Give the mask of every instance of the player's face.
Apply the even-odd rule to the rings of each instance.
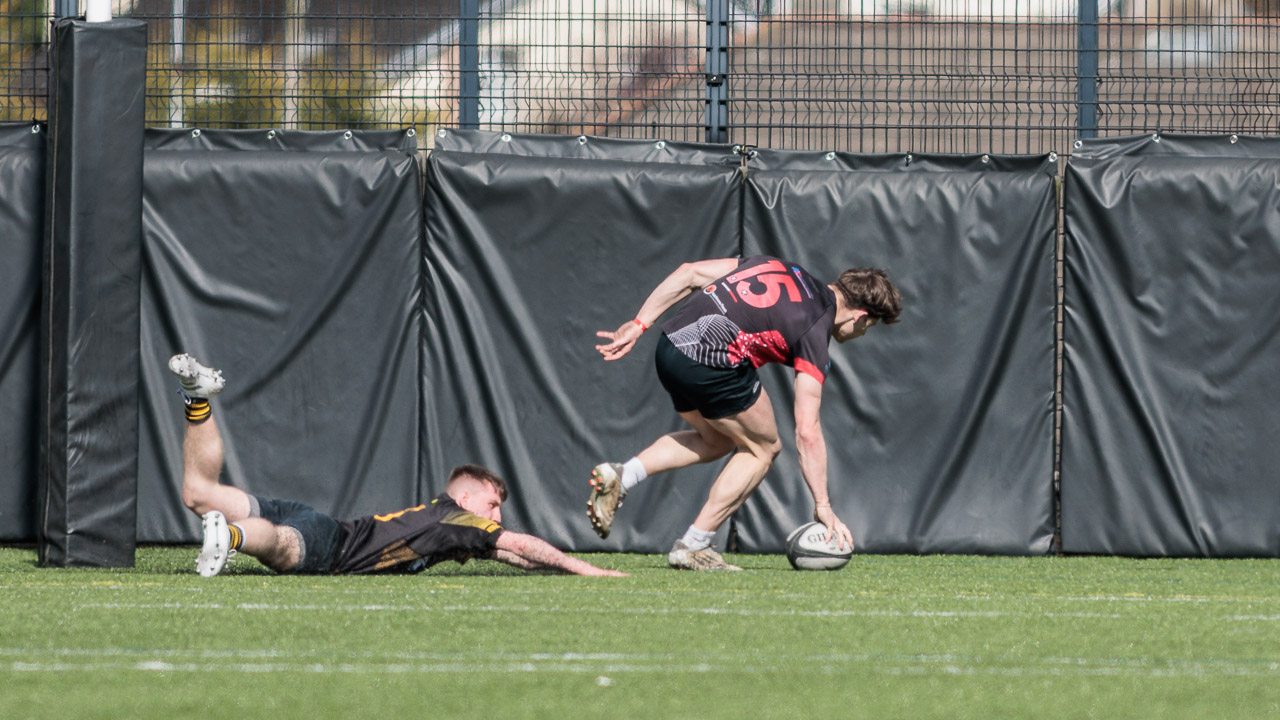
[[[487,482],[475,482],[463,495],[458,501],[459,505],[473,514],[495,522],[501,524],[501,509],[502,499],[495,487]]]
[[[863,336],[869,328],[873,326],[877,323],[877,319],[867,315],[863,315],[855,320],[846,321],[836,328],[834,336],[838,343],[844,343]]]

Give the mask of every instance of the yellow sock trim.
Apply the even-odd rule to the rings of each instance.
[[[236,524],[229,524],[228,528],[230,535],[230,549],[237,550],[241,548],[244,539],[243,532]]]
[[[207,421],[211,415],[211,408],[207,399],[192,399],[190,403],[185,406],[185,414],[188,422],[197,424]]]

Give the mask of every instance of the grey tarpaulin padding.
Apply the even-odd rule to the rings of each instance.
[[[290,132],[263,130],[246,131],[148,130],[145,167],[142,395],[138,538],[147,541],[190,541],[198,538],[198,521],[180,503],[182,406],[166,362],[172,353],[187,351],[225,373],[227,390],[213,401],[213,413],[223,432],[226,456],[225,482],[265,496],[297,499],[342,518],[397,509],[422,501],[419,493],[421,196],[414,137],[405,132]]]
[[[1157,556],[1280,556],[1280,510],[1276,480],[1280,459],[1280,362],[1280,142],[1274,138],[1145,136],[1084,142],[1073,157],[1066,176],[1065,341],[1061,496],[1063,549],[1070,552]]]
[[[853,266],[884,267],[904,294],[904,312],[900,324],[874,327],[861,339],[831,346],[833,366],[824,388],[821,415],[829,456],[829,486],[835,511],[852,529],[857,547],[868,552],[1038,554],[1049,551],[1053,533],[1053,463],[1055,169],[1049,156],[868,156],[760,151],[747,181],[744,214],[746,252],[780,255],[833,282],[840,271]],[[739,514],[736,528],[740,547],[750,551],[780,551],[787,532],[809,518],[814,505],[799,470],[794,447],[792,372],[773,369],[766,376],[785,449],[761,487]]]
[[[576,550],[667,551],[694,518],[720,465],[712,464],[655,477],[629,494],[608,541],[596,538],[585,515],[589,470],[601,460],[625,460],[663,433],[683,427],[653,371],[654,332],[646,334],[627,358],[606,364],[594,348],[597,330],[612,330],[633,317],[652,288],[683,261],[738,254],[738,162],[728,146],[658,147],[652,141],[609,141],[610,149],[628,160],[602,160],[590,149],[599,139],[515,137],[505,141],[495,134],[448,131],[429,158],[427,172],[426,331],[424,372],[428,425],[424,449],[428,492],[438,492],[451,465],[469,461],[490,466],[510,481],[513,499],[504,510],[504,524]],[[496,146],[503,152],[470,152]]]
[[[38,399],[38,335],[41,252],[44,235],[44,202],[45,130],[39,125],[0,125],[0,410],[0,458],[4,458],[4,471],[0,479],[0,541],[30,541],[36,538],[37,431]]]
[[[146,24],[132,19],[95,23],[64,19],[55,24],[51,55],[48,156],[46,169],[48,229],[43,276],[40,363],[42,397],[39,485],[39,560],[42,566],[132,566],[135,546],[137,471],[140,222],[146,45]]]

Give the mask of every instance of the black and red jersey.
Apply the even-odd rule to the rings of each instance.
[[[340,522],[342,537],[333,572],[341,574],[362,574],[384,572],[412,573],[421,571],[446,560],[464,563],[473,557],[490,558],[503,528],[494,522],[478,516],[464,509],[445,493],[426,504],[395,512]]]
[[[823,382],[829,370],[828,344],[834,327],[837,300],[829,287],[802,268],[772,256],[754,256],[741,259],[736,270],[693,294],[662,327],[664,333],[679,350],[696,362],[713,367],[732,367],[746,362],[756,367],[772,362],[788,365]]]

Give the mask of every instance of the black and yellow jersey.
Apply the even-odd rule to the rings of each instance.
[[[478,516],[462,508],[445,493],[429,503],[386,514],[376,515],[340,522],[341,536],[338,553],[332,572],[340,574],[395,573],[410,573],[419,572],[446,560],[464,563],[473,557],[490,558],[503,528],[494,522]]]

